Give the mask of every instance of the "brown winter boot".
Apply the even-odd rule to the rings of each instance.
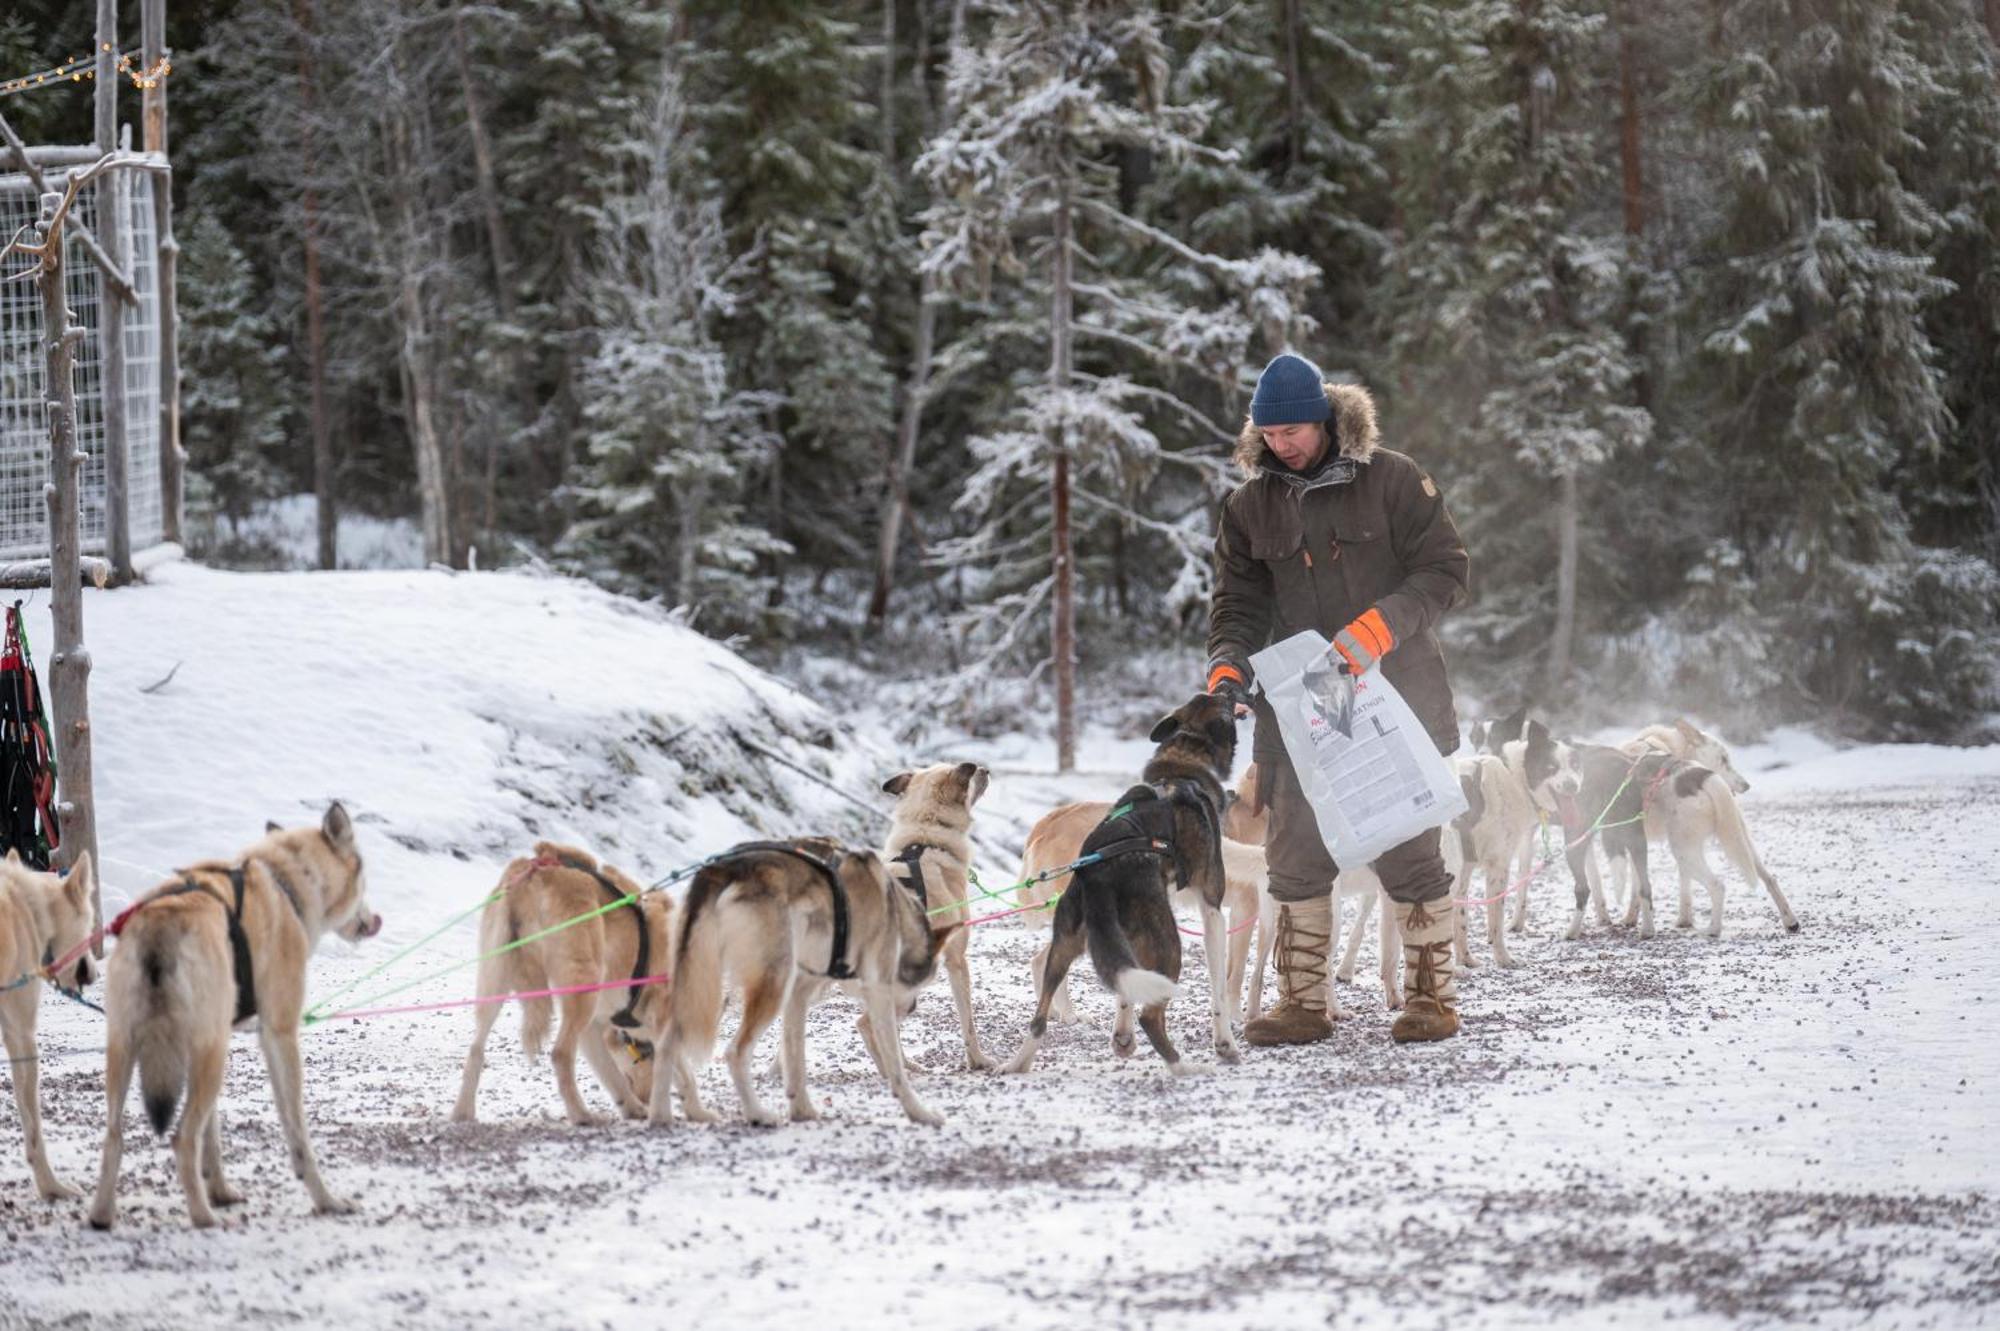
[[[1244,1026],[1244,1040],[1257,1046],[1307,1044],[1327,1039],[1333,1031],[1326,1009],[1328,959],[1332,930],[1332,900],[1331,896],[1280,905],[1275,949],[1281,999],[1271,1010]]]
[[[1449,896],[1431,902],[1394,904],[1402,935],[1406,973],[1406,998],[1403,1011],[1392,1024],[1391,1035],[1396,1042],[1435,1041],[1452,1037],[1458,1032],[1457,995],[1452,951],[1456,906]]]

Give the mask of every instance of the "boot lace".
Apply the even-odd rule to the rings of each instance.
[[[1281,909],[1276,942],[1281,985],[1281,999],[1288,1002],[1297,1000],[1301,995],[1316,992],[1326,984],[1328,951],[1331,940],[1331,934],[1297,925],[1291,909]]]

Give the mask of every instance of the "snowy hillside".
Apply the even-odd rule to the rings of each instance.
[[[1112,1058],[1109,1001],[1085,973],[1076,986],[1082,1025],[1053,1029],[1038,1071],[1022,1079],[967,1073],[944,985],[925,993],[906,1035],[943,1130],[908,1124],[856,1039],[849,1006],[813,1014],[808,1059],[825,1120],[767,1131],[745,1127],[720,1065],[703,1074],[720,1126],[568,1128],[545,1066],[528,1066],[505,1017],[490,1053],[478,1126],[447,1122],[471,1021],[462,1010],[317,1028],[306,1036],[306,1099],[324,1171],[360,1214],[317,1219],[290,1173],[254,1038],[235,1039],[222,1111],[226,1158],[250,1197],[212,1233],[189,1232],[166,1147],[129,1135],[119,1230],[87,1232],[80,1204],[33,1201],[12,1111],[0,1116],[0,1326],[500,1326],[973,1325],[1485,1327],[1976,1326],[1999,1309],[2000,1063],[1991,1042],[2000,924],[1987,899],[2000,849],[2000,750],[1832,749],[1795,732],[1742,752],[1751,828],[1804,924],[1786,935],[1766,899],[1731,878],[1723,939],[1666,928],[1651,941],[1594,926],[1576,943],[1559,938],[1568,883],[1540,878],[1519,968],[1464,980],[1465,1034],[1438,1047],[1392,1047],[1369,940],[1333,1040],[1312,1049],[1249,1050],[1242,1065],[1176,1083],[1150,1057]],[[266,818],[305,820],[336,795],[356,809],[385,936],[314,959],[312,991],[322,995],[489,890],[501,861],[539,834],[575,838],[649,877],[744,835],[821,828],[871,842],[879,830],[858,806],[740,744],[767,743],[866,801],[894,755],[788,687],[660,616],[569,582],[515,575],[230,575],[182,565],[147,587],[87,599],[103,839],[116,903],[169,865],[250,841]],[[1052,777],[1046,743],[1013,736],[958,751],[993,767],[984,868],[1004,882],[1024,828],[1053,802],[1115,795],[1145,757],[1143,741],[1098,733],[1071,777]],[[59,1173],[89,1180],[103,1126],[100,1018],[46,997],[42,1022],[48,1146]],[[980,928],[972,946],[978,1022],[989,1053],[1010,1053],[1029,1015],[1030,928]],[[1193,941],[1170,1029],[1192,1057],[1205,1057],[1200,945]],[[409,992],[409,1000],[457,998],[471,989],[462,973]],[[472,954],[467,925],[435,944],[437,962]]]
[[[452,575],[439,572],[238,575],[180,564],[157,571],[153,587],[86,598],[100,835],[111,902],[151,883],[172,865],[253,841],[266,820],[309,821],[335,796],[346,802],[368,837],[372,890],[393,940],[451,903],[488,888],[498,866],[540,837],[580,842],[646,880],[741,838],[816,828],[869,839],[879,830],[866,813],[752,745],[807,768],[847,791],[872,792],[893,768],[893,758],[788,686],[658,612],[571,580],[520,574]],[[30,624],[43,658],[51,640],[45,608]]]

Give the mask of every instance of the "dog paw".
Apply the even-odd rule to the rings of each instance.
[[[317,1200],[314,1206],[315,1214],[332,1215],[346,1215],[356,1212],[356,1205],[350,1200],[330,1193]]]
[[[919,1103],[914,1103],[906,1106],[907,1115],[912,1121],[929,1127],[940,1128],[945,1124],[944,1116]]]
[[[1175,1078],[1201,1077],[1211,1075],[1217,1070],[1216,1065],[1203,1062],[1196,1062],[1183,1059],[1169,1065],[1170,1071]]]
[[[1128,1058],[1134,1055],[1136,1048],[1136,1038],[1132,1032],[1126,1031],[1116,1031],[1112,1037],[1112,1049],[1115,1055],[1122,1058]]]
[[[217,1224],[217,1218],[213,1211],[205,1208],[200,1210],[190,1210],[190,1225],[197,1229],[207,1229],[214,1228]],[[315,1207],[315,1212],[320,1212],[321,1208]]]
[[[1350,984],[1354,983],[1355,972],[1353,968],[1349,967],[1337,970],[1334,977],[1337,983]]]
[[[47,1201],[69,1200],[79,1198],[83,1195],[79,1189],[56,1176],[51,1176],[46,1182],[38,1185],[38,1192],[42,1200]]]
[[[93,1210],[87,1217],[87,1223],[90,1229],[101,1232],[108,1232],[113,1228],[115,1216],[109,1212],[101,1214]]]
[[[455,1108],[449,1117],[449,1121],[454,1124],[472,1124],[476,1122],[476,1111],[469,1109],[459,1109]]]
[[[966,1068],[971,1071],[989,1071],[995,1067],[995,1062],[982,1051],[969,1051],[966,1058]]]
[[[1030,1070],[1035,1054],[1034,1047],[1028,1046],[1019,1051],[1011,1058],[999,1066],[998,1071],[1001,1075],[1016,1075],[1023,1074]]]
[[[774,1128],[784,1125],[787,1121],[787,1115],[761,1107],[745,1112],[745,1121],[752,1126],[763,1128]]]
[[[233,1206],[242,1204],[245,1200],[245,1194],[226,1183],[209,1187],[208,1196],[211,1204],[217,1206]]]
[[[1215,1047],[1216,1056],[1222,1063],[1235,1064],[1242,1062],[1242,1052],[1240,1047],[1232,1041],[1225,1043],[1218,1043]]]
[[[603,1127],[608,1120],[603,1115],[588,1111],[580,1113],[573,1112],[567,1115],[567,1120],[573,1127]]]
[[[808,1099],[801,1099],[792,1103],[790,1109],[790,1116],[792,1121],[797,1122],[816,1121],[822,1117],[821,1112],[815,1104]]]

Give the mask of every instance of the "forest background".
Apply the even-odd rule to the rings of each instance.
[[[1256,370],[1287,347],[1376,393],[1387,440],[1437,477],[1475,559],[1474,601],[1446,624],[1455,679],[1486,707],[1533,700],[1581,724],[1616,710],[1695,711],[1740,728],[1798,719],[1861,738],[2000,738],[2000,167],[1999,0],[1467,0],[1461,3],[660,2],[645,0],[171,0],[168,15],[190,530],[198,558],[249,567],[282,561],[251,519],[288,495],[317,495],[316,564],[334,565],[342,520],[409,518],[426,561],[467,568],[538,561],[665,604],[829,695],[867,698],[924,727],[1050,725],[1067,766],[1076,718],[1199,687],[1213,518]],[[90,49],[91,5],[14,0],[0,19],[0,74],[28,73]],[[0,103],[28,143],[89,142],[90,98],[45,88]]]

